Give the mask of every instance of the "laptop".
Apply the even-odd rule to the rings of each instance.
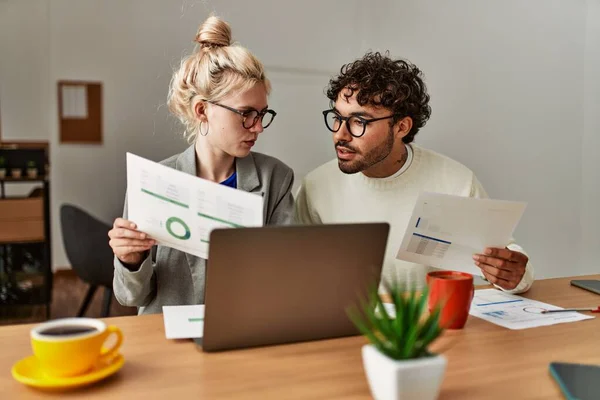
[[[216,229],[211,232],[207,268],[205,298],[204,335],[195,341],[206,352],[299,342],[355,335],[359,333],[348,317],[346,311],[349,306],[357,303],[359,295],[365,294],[370,284],[379,284],[389,230],[388,223],[345,224],[259,227],[255,228]]]

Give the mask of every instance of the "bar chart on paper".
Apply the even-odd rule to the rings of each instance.
[[[427,256],[439,258],[443,258],[451,244],[451,242],[424,235],[413,233],[408,246],[408,251],[413,253],[422,255]]]
[[[483,251],[487,247],[504,247],[509,244],[513,232],[525,208],[524,203],[472,198],[434,193],[421,193],[415,203],[412,215],[395,258],[402,260],[424,265],[469,273],[475,275],[482,275],[481,271],[474,263],[472,256]]]
[[[575,312],[570,313],[550,314],[543,314],[542,311],[549,310],[560,309],[560,307],[519,296],[503,292],[497,289],[483,289],[475,291],[470,310],[470,315],[483,319],[494,324],[515,330],[551,325],[562,323],[580,321],[593,318],[593,317]]]

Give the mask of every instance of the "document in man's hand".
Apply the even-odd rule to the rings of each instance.
[[[416,202],[413,212],[397,255],[397,259],[434,267],[465,272],[482,276],[481,270],[473,264],[472,254],[481,253],[487,247],[505,248],[511,240],[514,231],[525,209],[526,203],[484,199],[480,199],[434,193],[421,193]]]
[[[208,258],[209,233],[216,228],[263,226],[263,201],[262,196],[231,188],[167,167],[127,152],[127,199],[128,219],[137,224],[139,230],[147,234],[159,244],[183,251],[204,258]]]

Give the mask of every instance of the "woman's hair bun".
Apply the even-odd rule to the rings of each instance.
[[[231,29],[228,23],[215,16],[210,16],[199,28],[194,41],[200,44],[202,49],[209,49],[217,47],[223,47],[231,45],[232,36],[231,33]]]

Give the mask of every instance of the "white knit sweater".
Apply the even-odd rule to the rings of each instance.
[[[310,224],[329,223],[387,222],[391,225],[381,277],[389,281],[394,277],[398,283],[403,283],[421,288],[424,283],[429,267],[399,260],[395,257],[410,219],[417,196],[423,191],[477,198],[485,198],[487,195],[471,170],[456,161],[432,151],[411,144],[413,151],[412,164],[401,174],[393,178],[380,179],[366,177],[363,173],[345,174],[339,170],[337,160],[333,160],[319,167],[306,176],[296,197],[296,219],[298,223]],[[533,281],[533,270],[530,262],[524,277],[516,288],[507,292],[520,293],[528,290]],[[506,246],[515,251],[524,252],[522,248],[513,242]],[[360,246],[360,238],[354,238],[352,245]]]

